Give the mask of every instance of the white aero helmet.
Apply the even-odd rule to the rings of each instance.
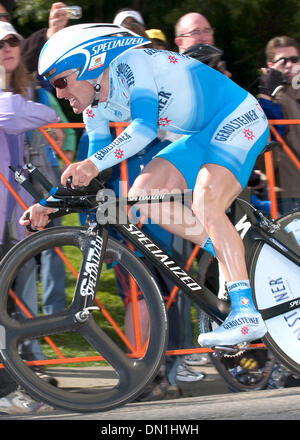
[[[88,80],[90,81],[99,77],[112,61],[126,51],[151,42],[127,29],[117,25],[112,24],[90,23],[87,24],[79,24],[67,27],[54,34],[45,44],[42,50],[39,58],[38,73],[48,79],[58,74],[67,70],[74,69],[79,71],[77,80]]]

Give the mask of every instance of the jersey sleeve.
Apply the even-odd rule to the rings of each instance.
[[[157,137],[158,98],[157,88],[155,82],[151,66],[141,50],[132,51],[126,58],[122,58],[123,69],[130,72],[127,81],[128,91],[130,95],[130,109],[132,121],[120,135],[101,150],[95,152],[89,158],[97,167],[99,171],[109,168],[126,159],[132,156],[147,146],[153,140]],[[117,69],[122,67],[117,65]]]
[[[86,129],[88,136],[88,159],[97,152],[101,150],[111,143],[112,139],[109,126],[109,121],[101,117],[101,114],[95,110],[90,106],[85,111],[83,115],[83,119]]]

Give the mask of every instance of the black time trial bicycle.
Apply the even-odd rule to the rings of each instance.
[[[89,412],[107,410],[128,403],[137,397],[153,379],[157,373],[165,353],[168,334],[165,306],[157,284],[152,275],[130,246],[154,264],[201,309],[205,315],[203,330],[208,331],[215,325],[220,325],[229,313],[231,305],[225,300],[219,299],[209,288],[183,268],[143,231],[126,217],[126,221],[121,221],[116,212],[124,214],[124,209],[117,210],[121,206],[131,206],[137,203],[160,203],[182,200],[182,194],[127,198],[111,198],[100,180],[96,179],[86,188],[74,189],[70,186],[54,188],[36,168],[29,165],[14,173],[16,180],[29,190],[36,200],[47,206],[59,208],[55,215],[63,215],[74,212],[86,212],[90,219],[85,227],[66,226],[49,228],[30,235],[13,247],[3,259],[0,266],[0,351],[3,364],[20,385],[34,397],[55,407],[78,412]],[[289,370],[300,375],[300,298],[299,294],[300,276],[299,268],[300,256],[299,231],[300,211],[294,211],[276,220],[270,220],[248,202],[237,199],[243,214],[237,226],[245,243],[247,265],[255,302],[269,330],[262,342]],[[71,249],[72,256],[78,253],[79,268],[73,298],[62,312],[49,315],[16,317],[11,298],[15,281],[19,271],[30,259],[38,257],[43,251],[61,247]],[[19,349],[21,343],[29,339],[43,340],[46,336],[58,341],[63,337],[63,344],[70,349],[76,337],[93,360],[104,359],[109,366],[114,382],[107,383],[95,368],[94,380],[83,388],[75,387],[66,383],[58,388],[42,378],[29,362],[24,361]],[[138,294],[142,296],[147,308],[147,323],[141,323],[147,330],[146,338],[128,344],[121,331],[117,341],[101,320],[101,315],[106,314],[106,309],[96,301],[104,296],[106,287],[101,275],[106,262],[116,264],[134,280]],[[34,191],[25,174],[29,172],[37,177],[48,192],[55,195],[56,202],[47,201]],[[249,348],[249,344],[235,347],[214,347],[217,354],[232,353]],[[111,229],[124,239],[125,245],[108,235]],[[40,360],[46,365],[53,365],[46,360]],[[46,370],[51,374],[51,367]]]

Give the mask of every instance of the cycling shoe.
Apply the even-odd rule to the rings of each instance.
[[[251,310],[235,312],[231,312],[222,324],[215,330],[211,332],[200,334],[198,340],[199,345],[203,347],[212,347],[218,345],[235,345],[244,342],[250,342],[261,338],[267,333],[267,329],[259,312],[251,308]]]

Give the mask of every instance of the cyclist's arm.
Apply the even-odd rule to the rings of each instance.
[[[110,132],[109,123],[106,119],[99,120],[99,116],[96,120],[91,116],[87,116],[87,112],[84,116],[84,121],[88,136],[88,152],[87,156],[90,157],[98,151],[104,148],[112,142],[112,137]]]
[[[158,96],[155,83],[151,71],[151,67],[144,65],[145,58],[133,57],[135,62],[130,64],[134,77],[134,83],[129,87],[130,99],[130,108],[132,121],[128,127],[112,142],[106,145],[106,147],[93,153],[89,158],[97,168],[100,173],[103,170],[111,167],[132,156],[147,146],[153,140],[157,137]]]

